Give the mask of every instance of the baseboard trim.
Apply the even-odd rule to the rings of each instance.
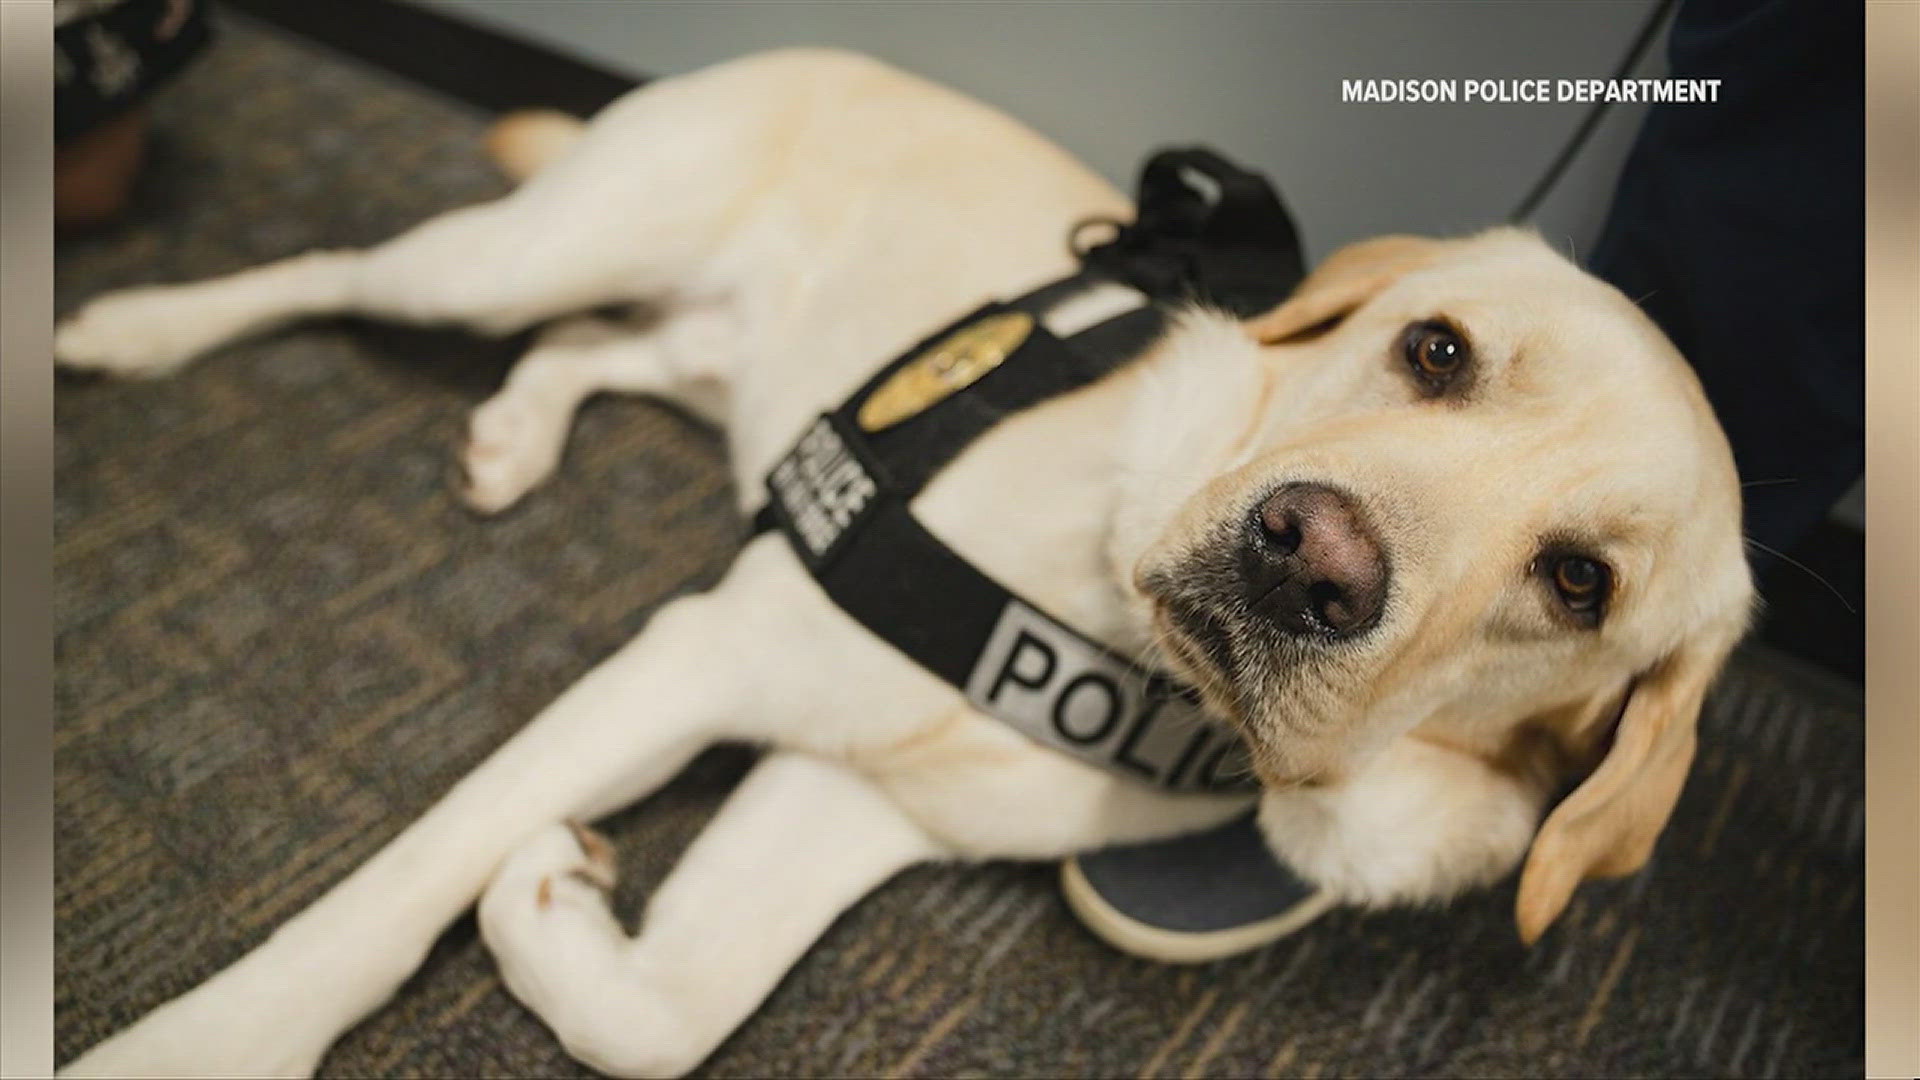
[[[314,41],[490,112],[543,106],[586,117],[645,80],[618,73],[538,44],[398,0],[223,0],[224,6]]]

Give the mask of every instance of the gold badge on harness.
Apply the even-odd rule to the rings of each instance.
[[[987,374],[1011,355],[1030,334],[1034,319],[1024,311],[1009,311],[980,319],[950,334],[905,365],[863,402],[856,416],[861,427],[869,433],[880,431],[915,415]]]

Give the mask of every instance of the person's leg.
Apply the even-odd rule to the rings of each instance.
[[[1806,536],[1859,475],[1863,466],[1863,102],[1859,50],[1864,27],[1859,7],[1813,0],[1686,0],[1677,13],[1669,41],[1670,76],[1721,81],[1715,103],[1655,105],[1622,171],[1590,268],[1641,304],[1694,365],[1732,445],[1745,489],[1747,534],[1760,544],[1784,551]]]

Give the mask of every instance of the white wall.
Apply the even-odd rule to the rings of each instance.
[[[1533,184],[1585,110],[1579,105],[1342,105],[1340,79],[1367,77],[1602,77],[1610,74],[1652,6],[1652,0],[1544,3],[1500,2],[1230,3],[908,2],[622,2],[611,0],[416,0],[634,74],[668,75],[756,49],[793,44],[832,44],[860,49],[945,82],[1014,113],[1130,189],[1137,165],[1153,147],[1199,141],[1269,173],[1300,221],[1310,260],[1351,239],[1391,231],[1456,232],[1503,220]],[[1618,109],[1538,220],[1544,232],[1587,251],[1640,112]],[[1655,49],[1650,73],[1663,66]]]

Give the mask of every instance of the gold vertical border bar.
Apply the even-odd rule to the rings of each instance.
[[[51,594],[51,348],[53,12],[51,0],[0,0],[0,452],[0,645],[0,956],[0,1076],[49,1076],[53,1063],[52,983]]]
[[[1920,2],[1879,0],[1866,5],[1867,484],[1867,698],[1868,704],[1866,914],[1866,1075],[1920,1076],[1920,660],[1920,574],[1916,573],[1915,551],[1920,550]]]

